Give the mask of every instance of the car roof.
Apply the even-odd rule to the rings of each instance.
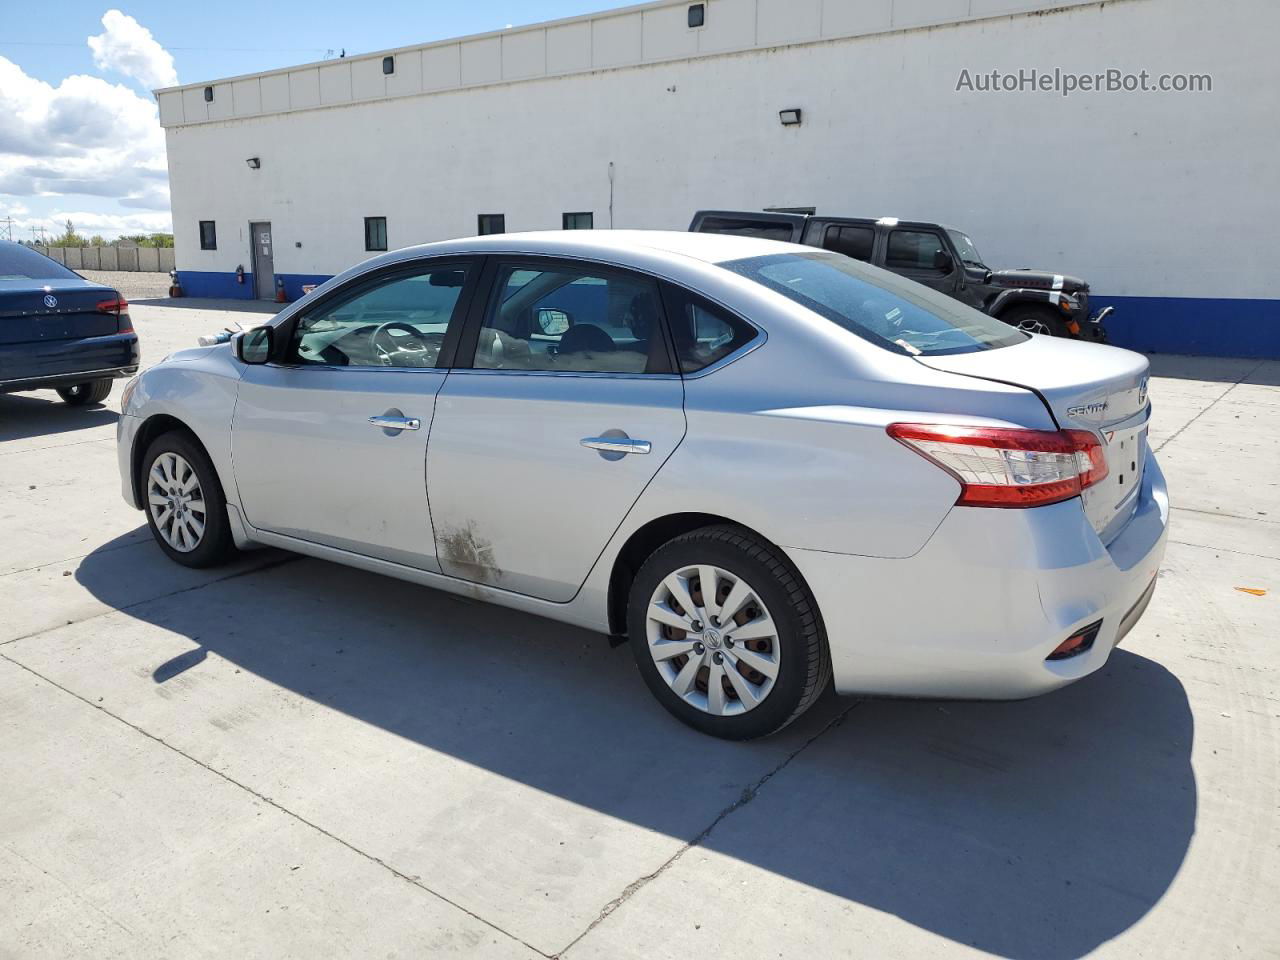
[[[759,238],[673,231],[621,230],[597,230],[552,231],[500,234],[431,243],[399,250],[395,259],[454,253],[519,253],[621,259],[629,251],[655,251],[715,264],[773,254],[797,252],[797,245]]]

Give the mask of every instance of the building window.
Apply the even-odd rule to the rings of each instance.
[[[382,71],[384,75],[390,75],[394,73],[395,66],[394,61],[394,56],[387,56],[382,59]]]
[[[690,5],[688,9],[688,28],[696,28],[704,26],[705,22],[705,3],[696,3]]]
[[[501,214],[482,214],[478,216],[478,235],[483,236],[497,234],[502,234],[506,232],[505,221],[505,215]]]
[[[562,229],[567,230],[593,229],[593,212],[568,212],[563,214],[562,219]]]
[[[199,221],[200,247],[203,250],[216,250],[216,230],[214,221]]]
[[[364,217],[365,247],[366,251],[384,251],[388,249],[387,241],[386,218],[382,217]]]

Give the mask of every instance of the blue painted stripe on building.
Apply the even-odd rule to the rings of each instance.
[[[1112,344],[1141,352],[1280,359],[1280,300],[1208,298],[1126,297],[1091,296],[1091,309],[1095,311],[1111,305],[1116,308],[1105,324]],[[237,283],[235,273],[195,271],[177,271],[186,296],[193,297],[253,299],[253,276],[245,273],[244,284]],[[331,279],[330,275],[276,274],[283,279],[287,298],[292,301],[303,297],[303,284],[319,284]]]
[[[238,283],[234,273],[180,270],[177,275],[185,296],[205,298],[254,299],[254,282],[252,273],[244,274],[244,284]],[[289,274],[275,274],[276,278],[283,280],[287,299],[292,302],[304,296],[303,285],[318,285],[330,279],[331,275]]]
[[[1280,358],[1280,300],[1208,298],[1122,297],[1091,296],[1091,311],[1114,305],[1116,311],[1104,322],[1112,344],[1144,352],[1256,358]]]

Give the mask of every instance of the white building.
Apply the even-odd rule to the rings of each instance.
[[[992,266],[1040,266],[1090,281],[1096,305],[1116,304],[1113,338],[1148,350],[1280,356],[1280,302],[1273,291],[1280,206],[1280,56],[1280,5],[1271,0],[712,0],[702,3],[662,1],[584,17],[156,91],[166,132],[179,272],[188,295],[254,296],[255,251],[269,246],[271,263],[258,266],[263,296],[282,278],[288,296],[369,256],[384,240],[391,248],[480,232],[482,215],[501,215],[506,232],[579,225],[685,229],[697,208],[815,207],[823,214],[931,219],[964,227]],[[1055,73],[1147,75],[1147,85],[1192,86],[1195,90],[1077,90],[1049,89]],[[1003,74],[1036,88],[990,91],[992,70]],[[781,124],[780,110],[801,109],[800,125]],[[251,243],[251,223],[268,239]]]

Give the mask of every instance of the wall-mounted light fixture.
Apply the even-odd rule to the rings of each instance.
[[[390,75],[394,73],[395,65],[394,56],[385,56],[382,60],[382,71],[384,75]]]
[[[203,98],[206,103],[213,102],[214,98],[214,90],[212,86],[205,86],[203,92]]]
[[[782,109],[779,114],[782,125],[787,126],[794,126],[801,125],[802,121],[802,110],[799,108]]]
[[[699,28],[704,26],[706,14],[705,3],[693,3],[688,7],[687,16],[687,24],[689,28]]]
[[[246,159],[246,163],[249,168],[255,170],[259,169],[261,164],[260,162],[260,158],[256,157],[253,157]]]

